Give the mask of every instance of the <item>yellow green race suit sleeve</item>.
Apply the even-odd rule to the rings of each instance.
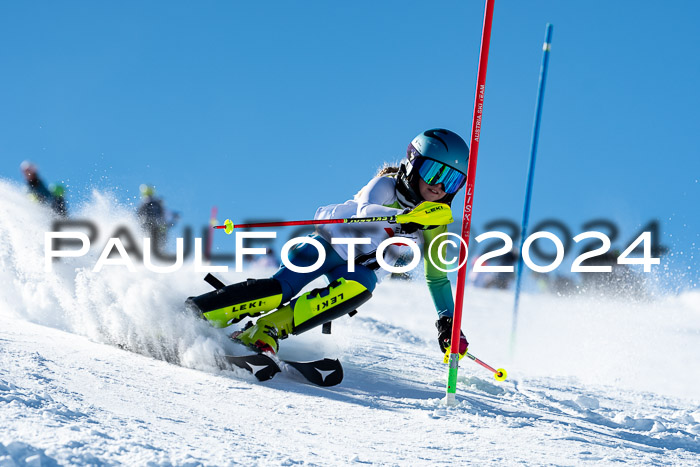
[[[448,269],[448,266],[441,262],[437,251],[440,241],[433,243],[433,240],[440,234],[447,232],[447,226],[440,226],[423,231],[424,239],[424,265],[426,281],[428,287],[436,309],[439,316],[453,316],[454,310],[454,301],[450,282],[447,276],[447,273],[436,268],[429,259],[429,255],[442,269]],[[431,251],[428,251],[429,247]]]

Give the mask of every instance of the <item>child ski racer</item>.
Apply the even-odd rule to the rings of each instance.
[[[437,312],[438,343],[443,353],[449,348],[454,308],[451,285],[446,273],[433,265],[426,252],[434,238],[448,231],[446,226],[425,226],[415,223],[374,222],[363,224],[333,224],[319,225],[310,240],[325,251],[325,262],[312,273],[295,272],[283,265],[271,278],[248,280],[188,299],[188,305],[217,327],[226,327],[247,318],[260,317],[255,324],[251,321],[244,330],[232,333],[232,338],[260,352],[277,352],[280,339],[320,326],[346,314],[354,314],[357,308],[369,300],[378,282],[390,273],[379,266],[375,254],[379,244],[389,237],[404,237],[413,241],[423,250],[426,281]],[[431,129],[416,136],[408,146],[406,158],[396,167],[386,167],[352,198],[344,203],[319,207],[314,219],[394,216],[409,212],[425,201],[450,204],[457,193],[465,185],[469,150],[464,140],[454,132],[443,129]],[[298,267],[307,267],[316,263],[319,251],[310,243],[301,243],[290,250],[289,261]],[[393,244],[387,248],[384,255],[386,263],[393,266],[408,247]],[[320,276],[325,276],[330,282],[327,286],[297,296],[304,286]],[[334,238],[361,238],[369,238],[369,243],[351,245],[333,242]],[[468,342],[462,333],[459,348],[460,355],[466,353]],[[351,254],[355,260],[351,267],[347,262]],[[431,258],[441,257],[433,252]],[[444,271],[446,266],[438,264]]]

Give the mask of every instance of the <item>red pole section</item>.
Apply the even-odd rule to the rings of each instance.
[[[494,4],[496,0],[486,0],[485,13],[484,18],[474,106],[465,198],[465,204],[463,214],[461,236],[467,248],[460,247],[459,264],[463,263],[458,272],[457,285],[451,342],[453,343],[450,358],[450,372],[447,390],[448,404],[455,394],[458,362],[458,356],[462,313],[467,265],[466,261],[471,225],[475,180],[484,104],[485,86],[492,22]]]
[[[308,225],[331,224],[345,223],[347,221],[343,219],[328,219],[324,220],[312,220],[290,221],[271,222],[263,223],[241,224],[235,224],[234,228],[255,228],[268,227],[291,226]],[[216,226],[213,228],[220,229],[226,227],[224,226]]]
[[[225,220],[224,225],[217,226],[213,226],[214,229],[224,229],[228,235],[236,228],[270,227],[304,225],[313,225],[347,223],[349,224],[373,222],[406,223],[414,222],[425,226],[432,225],[446,225],[453,222],[452,212],[450,208],[447,204],[428,202],[427,201],[420,204],[410,212],[389,216],[349,218],[339,219],[322,219],[295,221],[290,221],[272,222],[248,224],[235,224],[229,219]]]

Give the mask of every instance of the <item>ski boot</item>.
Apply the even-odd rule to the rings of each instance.
[[[293,331],[293,309],[289,304],[274,312],[260,318],[255,324],[250,320],[242,331],[236,331],[230,335],[232,340],[239,342],[258,352],[269,352],[276,353],[278,349],[278,339],[285,338]]]
[[[276,279],[248,279],[247,281],[223,287],[196,297],[189,297],[186,302],[188,307],[209,321],[214,327],[221,328],[237,323],[247,317],[254,317],[278,308],[282,302],[282,286]]]
[[[278,340],[286,338],[291,334],[297,335],[316,327],[320,326],[346,314],[354,315],[356,308],[365,303],[373,295],[363,285],[355,281],[340,278],[326,287],[312,290],[276,311],[259,318],[255,324],[247,326],[244,330],[233,333],[231,338],[259,351],[276,353],[278,349]]]

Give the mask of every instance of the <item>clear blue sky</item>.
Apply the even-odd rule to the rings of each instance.
[[[423,129],[446,126],[469,139],[484,1],[243,2],[226,1],[72,2],[2,2],[0,17],[0,176],[21,181],[18,165],[24,158],[36,161],[45,180],[67,182],[70,204],[80,204],[93,188],[110,189],[125,202],[137,195],[139,183],[153,183],[171,208],[183,213],[183,224],[206,225],[212,205],[235,222],[251,218],[310,219],[318,206],[347,200],[368,181],[381,163],[401,159],[410,140]],[[563,220],[576,235],[591,219],[606,218],[620,226],[620,237],[612,246],[623,249],[647,221],[660,219],[663,242],[697,278],[696,244],[700,230],[700,117],[700,59],[700,6],[699,2],[519,1],[498,0],[495,9],[474,206],[474,230],[480,234],[489,220],[506,217],[520,223],[545,23],[555,25],[542,124],[531,223],[553,217]],[[217,239],[217,246],[232,252],[234,243]]]

